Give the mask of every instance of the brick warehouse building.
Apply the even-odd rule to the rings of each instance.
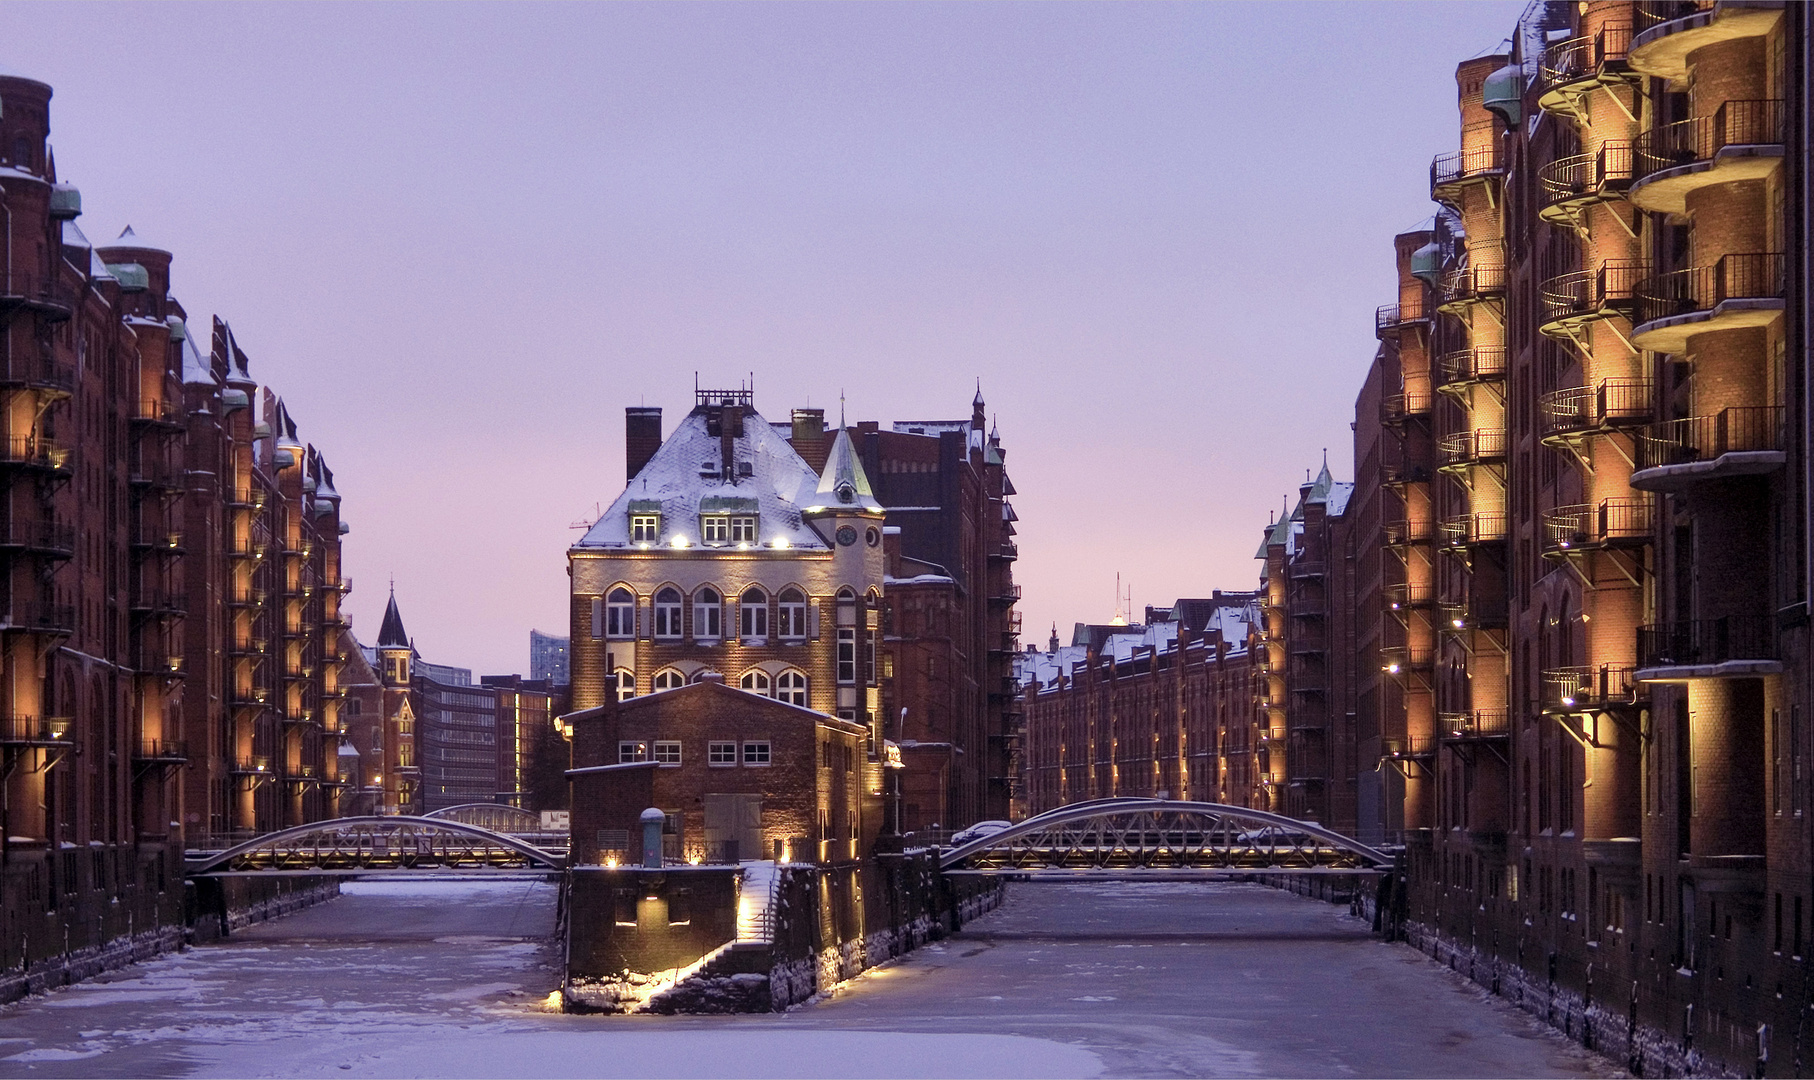
[[[273,828],[337,813],[339,790],[335,744],[342,523],[330,472],[317,451],[301,442],[283,404],[249,378],[245,356],[217,320],[210,344],[200,347],[171,288],[171,253],[130,229],[112,243],[92,244],[78,227],[81,193],[58,180],[48,144],[50,86],[0,72],[0,205],[10,259],[0,278],[1,483],[9,494],[0,517],[0,558],[7,568],[0,598],[0,742],[6,786],[0,850],[0,995],[13,996],[34,980],[107,962],[130,933],[139,945],[168,946],[181,931],[181,849],[217,834]]]
[[[880,791],[883,744],[900,748],[908,827],[953,826],[1008,813],[1017,718],[1010,671],[1013,650],[1012,519],[999,440],[985,434],[980,394],[970,420],[827,429],[820,409],[798,409],[786,424],[771,424],[754,411],[749,391],[699,391],[693,412],[664,440],[659,409],[627,409],[627,488],[570,553],[574,607],[570,659],[575,710],[597,707],[609,672],[623,700],[688,684],[705,671],[721,671],[735,686],[862,724],[870,733],[864,748],[871,786]]]

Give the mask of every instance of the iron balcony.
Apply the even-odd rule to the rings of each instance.
[[[1421,302],[1412,304],[1397,304],[1381,306],[1376,311],[1376,337],[1381,337],[1405,327],[1427,324],[1430,316]]]
[[[1500,428],[1458,432],[1443,436],[1438,445],[1440,468],[1444,471],[1460,470],[1476,466],[1502,463],[1506,457],[1506,431]]]
[[[1503,382],[1507,373],[1507,350],[1501,346],[1478,346],[1444,353],[1438,362],[1443,379],[1441,389],[1458,388],[1482,383]]]
[[[1428,543],[1431,539],[1434,531],[1432,522],[1428,520],[1413,520],[1405,519],[1385,523],[1383,527],[1386,547],[1401,547]]]
[[[76,535],[73,526],[54,521],[32,520],[14,520],[0,524],[0,548],[14,548],[51,558],[66,559],[73,557],[76,546]]]
[[[179,405],[166,399],[140,399],[130,419],[133,424],[173,428],[179,428],[184,426]]]
[[[1701,116],[1664,125],[1640,134],[1634,142],[1635,172],[1628,196],[1635,205],[1650,212],[1685,213],[1687,194],[1710,185],[1765,178],[1779,167],[1784,153],[1784,103],[1779,100],[1729,100],[1720,105],[1711,116]]]
[[[73,395],[76,384],[75,365],[60,361],[49,355],[40,354],[35,357],[16,356],[8,369],[0,374],[0,384],[31,389],[55,400]]]
[[[1767,325],[1782,317],[1786,285],[1785,260],[1783,253],[1730,253],[1711,265],[1686,269],[1644,279],[1637,289],[1632,343],[1637,347],[1662,352],[1683,352],[1690,337],[1700,333]]]
[[[1654,387],[1649,379],[1606,379],[1596,386],[1570,387],[1546,393],[1539,399],[1543,442],[1552,445],[1565,444],[1574,440],[1643,425],[1652,418],[1654,407]]]
[[[1429,415],[1433,407],[1433,396],[1427,391],[1411,391],[1403,393],[1384,395],[1381,399],[1381,422],[1389,427],[1401,426],[1412,419]]]
[[[1431,197],[1435,201],[1455,206],[1463,188],[1472,183],[1489,182],[1502,178],[1506,170],[1504,158],[1495,139],[1492,145],[1440,155],[1433,159],[1430,171]]]
[[[1578,114],[1577,101],[1592,90],[1631,81],[1634,77],[1627,61],[1634,29],[1629,22],[1607,23],[1596,34],[1573,37],[1545,48],[1539,68],[1540,92],[1539,107],[1545,111],[1573,116]]]
[[[32,311],[56,323],[70,318],[78,302],[76,291],[62,281],[60,275],[43,275],[30,273],[20,269],[6,268],[0,270],[0,319],[17,311]]]
[[[1540,674],[1542,707],[1546,713],[1565,714],[1617,707],[1638,703],[1641,690],[1632,665],[1601,664],[1596,666],[1567,666],[1544,669]]]
[[[1487,511],[1459,515],[1443,520],[1443,547],[1453,550],[1464,550],[1487,544],[1503,543],[1507,539],[1508,515],[1502,511]]]
[[[1744,406],[1725,408],[1716,414],[1670,421],[1639,428],[1634,441],[1634,469],[1631,486],[1645,490],[1677,491],[1697,482],[1729,479],[1738,476],[1767,474],[1781,468],[1786,460],[1783,406]]]
[[[1543,513],[1543,554],[1552,557],[1565,557],[1571,552],[1620,547],[1642,546],[1651,542],[1653,525],[1653,502],[1647,497],[1620,497],[1606,499],[1597,504],[1578,504],[1558,506]]]
[[[1577,225],[1586,209],[1596,204],[1624,200],[1633,180],[1634,168],[1634,151],[1631,143],[1623,140],[1608,140],[1596,152],[1560,158],[1545,165],[1538,171],[1539,217],[1550,224]]]
[[[140,741],[134,756],[135,762],[142,765],[167,764],[182,764],[188,762],[188,754],[186,741],[154,739]]]
[[[31,601],[16,600],[11,605],[6,625],[0,627],[0,631],[4,631],[66,635],[72,634],[75,626],[75,611],[72,605],[43,604]]]
[[[1443,738],[1458,741],[1508,738],[1510,733],[1509,715],[1508,710],[1501,708],[1442,714],[1438,719]]]
[[[73,744],[73,719],[68,717],[14,716],[0,716],[0,744],[15,746],[65,746]]]
[[[1539,290],[1542,311],[1540,331],[1546,335],[1568,337],[1590,322],[1617,317],[1631,319],[1637,290],[1648,274],[1648,265],[1640,260],[1609,260],[1594,270],[1584,270],[1556,276],[1541,283]]]
[[[1771,674],[1781,670],[1773,626],[1769,616],[1728,616],[1717,618],[1653,624],[1640,627],[1637,634],[1639,665],[1638,679],[1649,681],[1665,681],[1699,677],[1749,677]]]

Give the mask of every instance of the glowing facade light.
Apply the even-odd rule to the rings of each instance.
[[[683,535],[677,535],[671,539],[671,547],[678,549],[683,549],[688,547],[688,539]]]

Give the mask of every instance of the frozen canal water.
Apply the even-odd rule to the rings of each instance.
[[[558,984],[553,886],[528,880],[478,883],[360,882],[328,904],[235,934],[229,939],[0,1009],[0,1076],[929,1076],[1617,1076],[1617,1070],[1406,947],[1378,943],[1339,909],[1256,886],[1195,884],[1018,885],[1002,909],[968,925],[963,933],[855,981],[827,999],[782,1016],[699,1018],[567,1016],[550,1011],[545,1000]]]

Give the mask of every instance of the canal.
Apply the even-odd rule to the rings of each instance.
[[[1254,885],[1173,883],[1012,886],[1004,906],[950,937],[787,1014],[743,1017],[562,1016],[549,1005],[559,982],[553,885],[528,879],[475,882],[355,882],[336,900],[191,950],[0,1008],[0,1076],[449,1076],[744,1077],[1335,1076],[1617,1076],[1620,1071],[1407,947],[1381,943],[1340,909]]]

